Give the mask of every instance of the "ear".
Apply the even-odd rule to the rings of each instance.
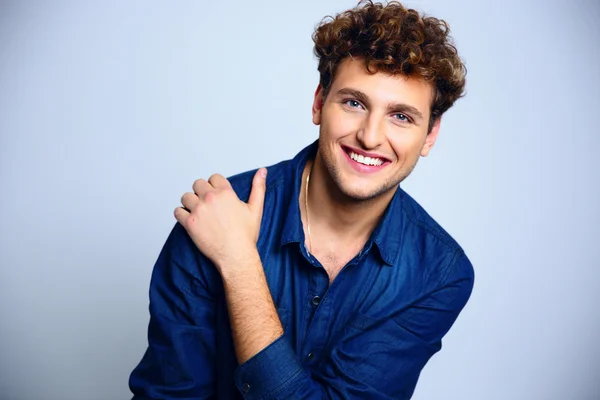
[[[312,120],[315,125],[320,125],[321,121],[321,114],[323,106],[323,89],[320,83],[316,90],[314,95],[314,99],[312,109]]]
[[[426,157],[431,149],[434,145],[439,133],[441,122],[441,116],[435,119],[430,131],[427,135],[425,142],[421,150],[421,156]]]

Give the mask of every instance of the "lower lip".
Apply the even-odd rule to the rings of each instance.
[[[373,173],[377,172],[381,170],[390,162],[384,161],[382,165],[376,166],[362,164],[353,160],[346,151],[346,150],[342,148],[342,151],[352,168],[361,173]]]

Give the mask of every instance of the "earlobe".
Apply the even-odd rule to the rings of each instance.
[[[427,135],[426,139],[421,151],[421,156],[426,157],[429,153],[432,147],[433,147],[438,136],[441,122],[441,117],[438,117],[434,122],[432,127],[430,131]]]
[[[314,99],[312,109],[312,120],[315,125],[320,125],[321,121],[321,114],[323,105],[323,101],[322,94],[323,92],[321,84],[319,84],[316,90],[314,95]]]

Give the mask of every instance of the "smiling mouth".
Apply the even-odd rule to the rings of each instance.
[[[362,154],[357,153],[347,147],[343,147],[343,149],[350,158],[354,161],[360,164],[367,166],[373,166],[377,167],[383,165],[387,160],[383,158],[374,157],[366,156]]]

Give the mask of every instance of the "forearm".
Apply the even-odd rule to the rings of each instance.
[[[274,396],[283,399],[336,399],[340,398],[409,399],[420,372],[432,354],[438,350],[441,340],[466,302],[472,286],[472,276],[468,272],[470,265],[465,258],[459,258],[458,267],[452,268],[454,272],[438,290],[398,315],[379,320],[369,317],[350,321],[348,334],[320,356],[319,364],[300,361],[306,360],[308,348],[297,354],[290,340],[284,333],[266,281],[263,268],[256,250],[242,252],[240,244],[240,256],[234,261],[230,258],[228,262],[218,266],[223,280],[234,342],[239,365],[234,374],[235,385],[246,399],[252,400]]]
[[[238,361],[240,365],[244,363],[257,354],[283,335],[284,331],[280,321],[268,287],[263,268],[258,252],[253,252],[243,261],[237,262],[233,265],[222,266],[220,269],[223,281],[235,348]]]

